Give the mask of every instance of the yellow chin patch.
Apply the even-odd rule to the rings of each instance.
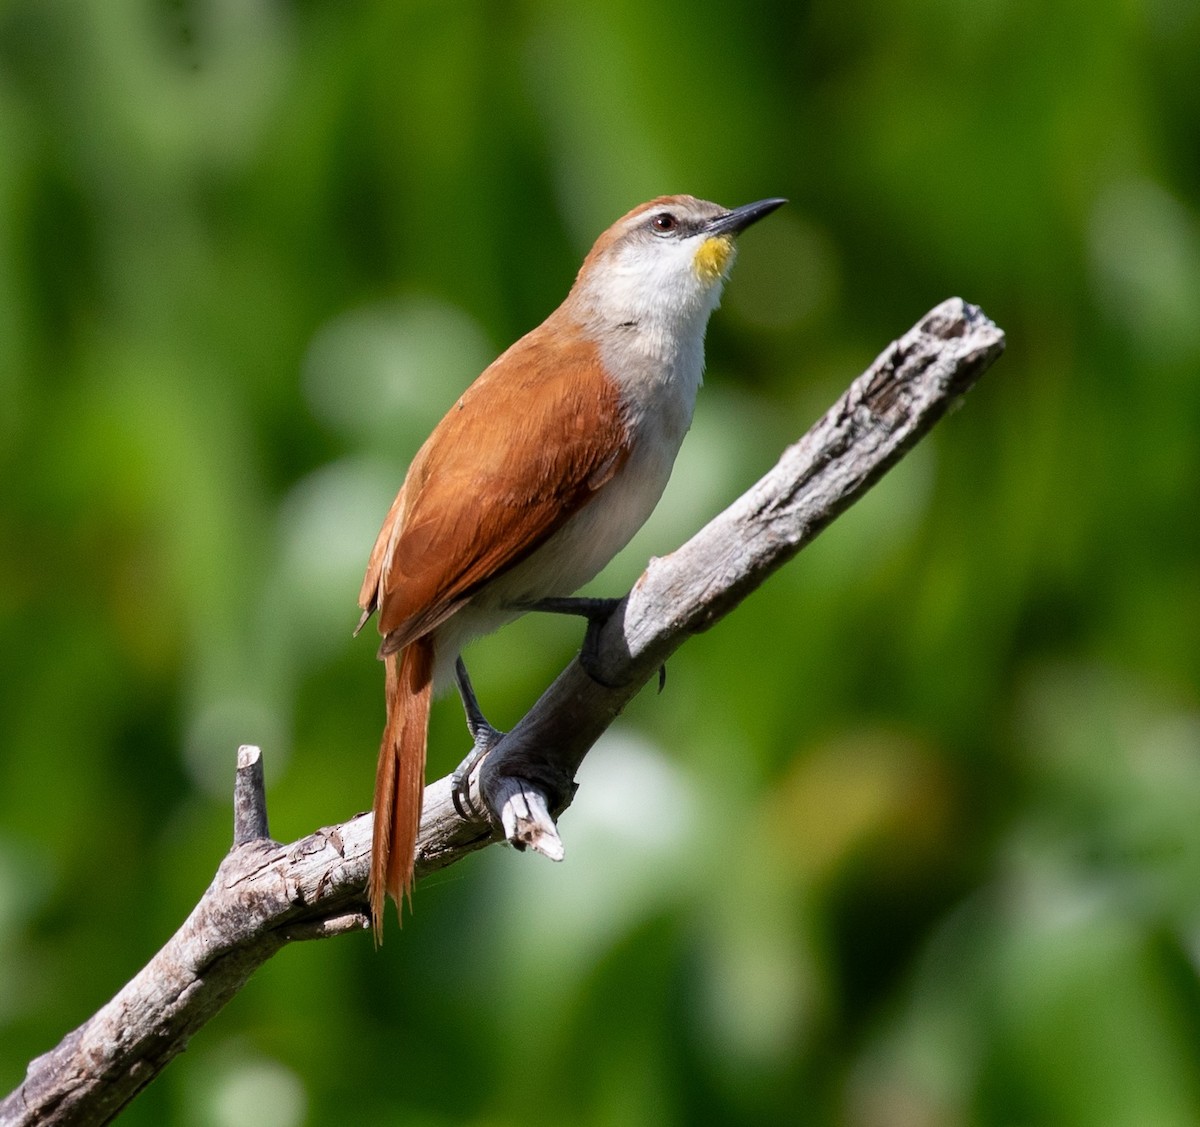
[[[731,261],[734,251],[734,241],[730,235],[720,235],[706,239],[697,250],[693,262],[693,268],[700,279],[709,284],[714,283],[722,277]]]

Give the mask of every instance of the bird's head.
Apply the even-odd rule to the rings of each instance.
[[[612,324],[646,324],[684,328],[698,323],[701,328],[719,301],[721,290],[736,255],[735,236],[786,202],[779,198],[767,199],[731,210],[688,195],[661,196],[631,210],[600,236],[580,270],[574,291],[592,315]]]

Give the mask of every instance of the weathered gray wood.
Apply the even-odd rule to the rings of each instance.
[[[561,858],[563,846],[550,816],[569,806],[580,761],[613,719],[687,637],[714,624],[858,498],[962,396],[1003,351],[1005,337],[978,309],[953,298],[935,309],[880,357],[765,477],[670,557],[653,561],[600,635],[593,679],[574,661],[477,769],[475,781],[495,815],[478,822],[463,821],[453,808],[448,777],[427,786],[416,870],[419,879],[508,834],[515,844]],[[0,1103],[0,1125],[107,1123],[186,1045],[190,1037],[238,991],[257,967],[288,942],[368,929],[365,891],[372,823],[366,813],[287,845],[269,840],[258,749],[241,749],[236,787],[235,844],[192,914],[147,965],[114,998],[52,1050],[31,1062],[24,1082]]]
[[[261,749],[251,745],[243,745],[238,751],[234,796],[234,828],[233,845],[238,846],[269,837],[264,778]]]

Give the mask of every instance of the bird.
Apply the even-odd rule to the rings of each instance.
[[[473,765],[500,734],[483,719],[460,652],[467,643],[534,609],[581,613],[592,627],[618,600],[572,600],[570,596],[597,575],[645,522],[660,499],[691,420],[703,374],[705,330],[736,256],[736,236],[787,201],[774,197],[732,209],[687,195],[663,195],[634,207],[600,235],[585,259],[565,300],[539,325],[502,353],[457,399],[415,455],[373,547],[360,592],[358,632],[376,612],[385,677],[386,716],[375,780],[369,898],[376,941],[381,941],[386,897],[411,903],[417,832],[421,817],[429,711],[434,692],[456,681],[475,746],[454,776],[455,804]]]

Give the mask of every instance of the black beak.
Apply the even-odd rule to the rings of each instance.
[[[731,210],[711,221],[703,229],[704,233],[710,235],[737,234],[787,202],[785,198],[769,198]]]

